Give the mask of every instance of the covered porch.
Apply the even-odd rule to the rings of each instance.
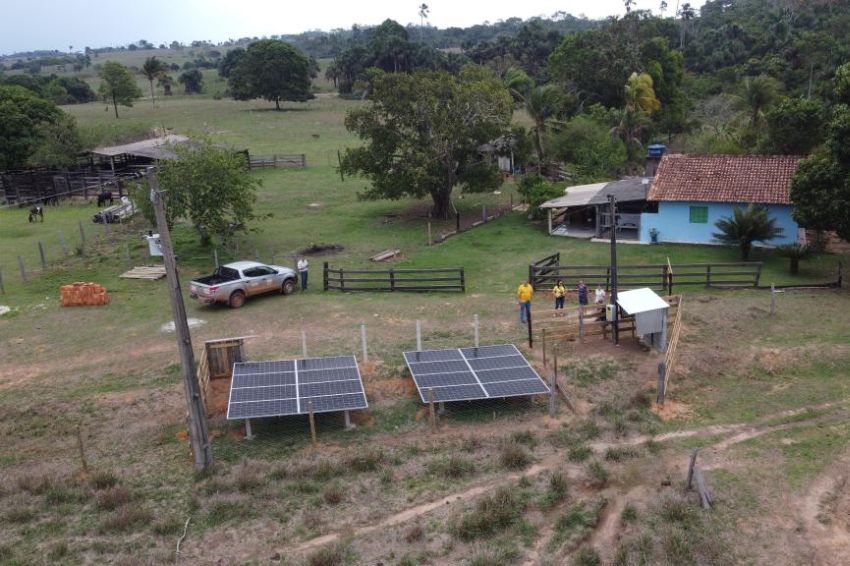
[[[539,207],[547,212],[547,226],[549,235],[565,236],[588,239],[593,238],[598,230],[598,216],[594,207],[590,203],[594,196],[605,187],[607,183],[597,183],[593,184],[568,187],[563,196],[548,201]]]

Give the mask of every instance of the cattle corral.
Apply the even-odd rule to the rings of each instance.
[[[259,297],[238,311],[190,305],[188,314],[208,321],[192,331],[196,354],[205,342],[231,336],[246,337],[244,356],[253,361],[301,357],[303,331],[310,356],[357,354],[370,409],[352,414],[353,430],[346,430],[338,415],[316,415],[318,445],[312,447],[306,415],[257,422],[248,442],[242,424],[213,415],[210,424],[216,470],[193,478],[185,433],[185,405],[173,335],[161,334],[158,326],[170,320],[164,281],[122,279],[125,242],[137,264],[146,256],[142,218],[117,226],[90,225],[94,206],[78,203],[47,209],[44,223],[27,224],[24,209],[0,210],[0,268],[7,286],[0,302],[15,309],[0,318],[0,429],[7,447],[0,456],[0,556],[14,564],[41,555],[72,563],[175,561],[175,545],[189,523],[179,551],[181,563],[278,561],[297,565],[322,555],[363,564],[568,563],[580,549],[594,548],[605,564],[645,556],[656,563],[830,563],[842,546],[840,535],[828,544],[814,508],[840,526],[847,499],[837,489],[846,478],[848,387],[847,291],[839,288],[780,294],[772,317],[766,291],[686,288],[674,377],[663,409],[654,404],[661,354],[646,351],[627,333],[617,347],[601,335],[547,345],[545,365],[541,346],[524,346],[526,328],[518,323],[514,293],[530,263],[555,250],[575,266],[605,264],[608,246],[584,242],[553,242],[522,213],[511,213],[434,246],[427,246],[427,219],[415,217],[387,224],[382,219],[422,206],[415,201],[357,201],[358,179],[340,180],[333,169],[310,157],[351,142],[336,123],[353,102],[319,98],[303,112],[257,112],[258,103],[162,101],[157,118],[196,123],[201,112],[223,139],[256,136],[258,151],[308,152],[308,169],[270,169],[253,172],[265,181],[258,209],[276,214],[239,242],[240,250],[287,258],[319,241],[343,242],[329,263],[367,269],[370,257],[390,247],[405,250],[398,269],[465,268],[465,294],[323,293],[318,260],[311,263],[310,289],[287,298]],[[516,343],[547,381],[557,361],[563,396],[551,418],[546,397],[449,403],[431,433],[428,408],[418,398],[400,352],[416,349],[416,320],[421,320],[423,349],[455,348],[472,344],[477,313],[482,344]],[[664,245],[621,249],[623,264],[729,263],[737,252],[723,248]],[[828,281],[841,257],[827,255],[805,261],[800,276],[790,276],[784,259],[759,249],[762,284]],[[199,247],[188,224],[174,230],[183,283],[213,266],[212,250]],[[111,304],[95,308],[59,309],[59,286],[77,281],[93,281],[108,289]],[[682,496],[694,447],[713,501],[712,511],[700,511],[697,495]],[[510,186],[500,195],[468,195],[456,204],[468,218],[510,200]],[[39,240],[48,243],[48,266],[23,282],[14,277],[17,256],[35,266]],[[535,325],[557,324],[546,282],[532,303]],[[85,255],[72,250],[79,220],[85,220]],[[129,121],[152,120],[153,111],[142,104],[128,112]],[[101,119],[102,107],[74,108],[81,120]],[[361,360],[361,323],[368,333],[368,361]],[[277,147],[281,132],[291,133],[291,147]],[[67,252],[59,255],[58,231],[65,235]],[[308,135],[322,123],[321,138]]]

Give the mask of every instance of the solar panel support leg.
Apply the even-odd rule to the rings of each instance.
[[[557,348],[553,354],[553,362],[554,370],[551,378],[550,385],[549,412],[549,417],[555,417],[556,411],[556,399],[557,377]]]
[[[421,323],[420,320],[416,320],[416,337],[417,351],[422,351],[421,327]]]
[[[345,429],[348,430],[352,429],[351,421],[350,416],[350,411],[346,410],[345,412],[344,410],[344,415]]]
[[[443,415],[445,412],[445,406],[444,402],[439,402],[438,404],[437,411],[439,415]]]
[[[477,349],[479,346],[480,330],[479,319],[479,315],[475,313],[474,318],[474,344]]]
[[[311,441],[314,446],[318,445],[317,444],[317,437],[316,433],[315,420],[313,400],[308,402],[309,416],[308,414],[309,420],[310,429],[311,437]]]
[[[307,342],[306,335],[305,331],[301,331],[302,350],[302,354],[304,358],[308,358]]]
[[[434,405],[434,400],[433,389],[429,388],[428,392],[429,410],[429,417],[431,432],[436,434],[436,419]]]
[[[253,440],[254,438],[254,434],[253,436],[252,429],[250,419],[246,419],[245,422],[245,428],[246,432],[245,439],[248,440]]]

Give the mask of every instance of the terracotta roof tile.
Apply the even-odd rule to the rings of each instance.
[[[691,156],[680,154],[666,154],[662,158],[648,194],[648,201],[685,201],[775,204],[790,204],[790,190],[792,179],[801,158],[797,156],[773,155],[739,156],[729,155]]]

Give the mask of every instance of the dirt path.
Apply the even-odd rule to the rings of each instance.
[[[810,544],[811,563],[816,566],[842,566],[847,564],[850,559],[850,494],[847,489],[850,482],[850,451],[814,480],[807,492],[800,498],[798,505],[799,513]]]
[[[405,523],[451,504],[470,500],[516,480],[523,476],[534,476],[557,467],[561,467],[570,479],[581,478],[582,468],[577,465],[564,463],[563,454],[557,453],[545,458],[523,472],[513,473],[472,486],[463,491],[452,494],[435,501],[419,505],[394,514],[373,525],[352,530],[346,529],[308,540],[293,549],[293,553],[302,554],[345,537],[365,535]],[[613,447],[633,446],[651,440],[660,442],[697,436],[734,435],[707,447],[706,451],[719,452],[730,446],[761,435],[795,426],[817,422],[824,419],[814,419],[774,425],[745,423],[726,425],[716,425],[668,433],[654,437],[642,435],[618,442],[598,442],[591,445],[597,453]],[[643,488],[636,488],[610,504],[600,527],[593,535],[591,540],[595,547],[611,546],[616,536],[618,521],[629,495]],[[846,403],[847,399],[820,405],[785,411],[765,417],[756,422],[767,423],[778,418],[792,417],[808,411],[826,409]],[[523,563],[529,566],[536,563],[548,537],[541,536]]]

